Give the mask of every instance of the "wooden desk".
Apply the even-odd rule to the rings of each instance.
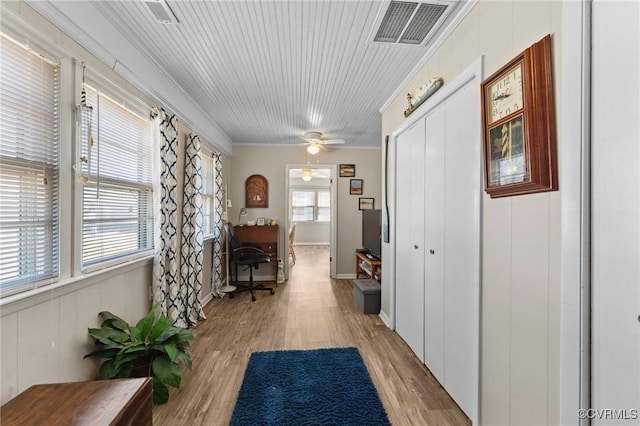
[[[234,226],[234,232],[239,241],[243,244],[253,245],[261,249],[264,253],[269,255],[271,261],[277,261],[278,257],[279,225],[267,226],[246,226]]]
[[[359,279],[362,274],[367,278],[376,279],[375,275],[378,269],[381,268],[381,260],[369,259],[364,252],[356,250],[356,279]],[[368,270],[362,266],[363,261],[366,266],[368,266]]]
[[[89,425],[93,426],[112,425],[126,425],[143,426],[152,425],[152,382],[150,378],[138,378],[134,379],[120,379],[70,383],[42,384],[32,386],[2,406],[0,410],[0,422],[1,426],[56,425]]]
[[[277,266],[279,257],[278,256],[279,225],[267,226],[247,226],[249,225],[239,226],[237,224],[234,228],[234,234],[241,244],[259,248],[270,257],[271,263]],[[235,279],[236,283],[239,281],[237,264],[235,267]],[[229,270],[231,274],[231,264],[233,260],[232,255],[229,255]],[[233,277],[231,276],[231,283]],[[276,279],[274,275],[274,280]]]

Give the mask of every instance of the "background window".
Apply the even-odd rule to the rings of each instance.
[[[323,190],[321,191],[317,191],[317,200],[318,198],[317,207],[318,205],[316,220],[320,222],[326,222],[330,221],[330,192],[327,190]]]
[[[59,266],[58,176],[59,166],[59,68],[0,34],[0,63],[2,67],[0,74],[0,244],[0,287],[2,295],[27,290],[58,276]]]
[[[83,267],[153,249],[152,166],[153,143],[152,138],[152,121],[148,118],[139,116],[125,109],[107,97],[88,87],[87,92],[87,104],[93,107],[92,116],[92,138],[89,180],[83,187],[82,248],[82,261]],[[89,146],[86,140],[81,142],[83,147]]]
[[[203,207],[203,232],[205,237],[212,236],[214,233],[214,217],[216,210],[216,200],[215,196],[216,192],[215,177],[215,160],[212,155],[207,153],[203,149],[202,154],[202,175],[203,183],[202,187]]]
[[[295,222],[314,221],[315,191],[293,191],[292,198],[292,220]]]
[[[292,209],[291,216],[293,222],[309,222],[314,221],[323,222],[330,221],[330,190],[294,190],[292,193]]]

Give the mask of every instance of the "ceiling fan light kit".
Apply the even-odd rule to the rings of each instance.
[[[313,173],[311,169],[304,169],[302,172],[302,173],[301,177],[303,181],[308,182],[312,179],[312,175]]]
[[[307,152],[312,155],[318,154],[320,150],[320,147],[326,145],[345,144],[345,141],[341,139],[325,140],[322,139],[322,133],[314,131],[305,133],[304,138],[306,140],[307,148]]]
[[[319,153],[320,149],[318,145],[314,143],[311,143],[307,148],[307,152],[312,155],[315,155]]]

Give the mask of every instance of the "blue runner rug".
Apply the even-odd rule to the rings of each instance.
[[[391,425],[362,359],[356,348],[332,348],[326,349],[257,352],[251,355],[230,424],[234,426],[255,425],[356,425],[360,426]]]

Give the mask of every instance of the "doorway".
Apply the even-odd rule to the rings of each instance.
[[[336,165],[310,164],[287,164],[285,168],[285,192],[288,196],[285,225],[286,233],[284,251],[285,276],[288,280],[290,268],[294,265],[292,259],[289,255],[289,232],[295,223],[295,241],[301,245],[329,245],[329,256],[327,260],[329,264],[330,278],[336,278],[336,249],[335,245],[336,237],[336,184],[337,169]]]

